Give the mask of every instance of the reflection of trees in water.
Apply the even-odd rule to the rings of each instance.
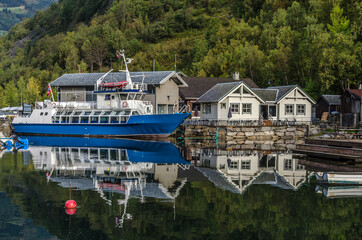
[[[22,215],[31,217],[37,225],[46,227],[51,234],[61,238],[70,238],[107,239],[111,238],[134,239],[167,239],[171,236],[175,239],[237,239],[241,238],[254,239],[260,238],[265,239],[333,239],[343,236],[347,239],[358,239],[362,234],[361,204],[359,199],[328,199],[315,193],[313,189],[307,186],[303,186],[297,191],[284,190],[265,185],[253,185],[245,191],[243,195],[221,190],[208,181],[189,182],[185,184],[175,202],[176,216],[174,221],[173,203],[150,198],[145,199],[145,203],[141,204],[138,199],[129,199],[127,212],[132,213],[132,221],[125,222],[122,230],[115,228],[115,217],[119,215],[119,206],[115,204],[110,206],[103,201],[95,191],[73,191],[72,196],[78,203],[80,207],[71,219],[71,229],[68,233],[68,217],[64,212],[64,204],[69,196],[68,189],[59,187],[56,183],[46,182],[45,172],[33,171],[33,165],[23,166],[22,153],[18,153],[15,160],[13,155],[7,153],[0,161],[0,190],[5,191],[12,200],[14,204],[19,206],[19,211]],[[107,192],[108,198],[113,202],[123,198],[122,194]]]

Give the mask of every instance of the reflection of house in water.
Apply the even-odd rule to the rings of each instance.
[[[32,146],[29,148],[33,157],[34,167],[39,170],[46,170],[50,172],[54,169],[54,174],[50,177],[54,181],[59,182],[61,186],[68,187],[68,181],[72,181],[72,187],[79,187],[79,189],[97,189],[101,188],[107,191],[118,192],[116,191],[124,192],[124,187],[116,186],[124,179],[137,179],[143,191],[141,194],[140,189],[132,189],[131,195],[143,197],[150,197],[166,199],[173,199],[178,195],[180,188],[185,183],[184,179],[178,179],[178,172],[180,168],[188,168],[188,162],[177,159],[173,160],[171,155],[168,163],[140,162],[134,161],[128,157],[130,150],[117,148],[75,147],[45,147]],[[93,181],[80,180],[85,177],[88,178],[93,178]],[[85,187],[85,182],[91,183],[92,186]]]
[[[234,192],[236,191],[243,192],[250,184],[268,184],[287,189],[297,189],[301,183],[306,179],[306,172],[303,165],[298,164],[298,159],[295,159],[291,153],[265,153],[258,151],[229,151],[217,149],[206,149],[201,152],[199,170],[202,171],[205,176],[209,176],[211,182],[217,174],[204,167],[215,169],[219,172],[217,183],[214,182],[216,186],[221,185],[220,174],[224,177],[224,183],[223,185],[225,189],[230,189],[230,183],[234,186]]]

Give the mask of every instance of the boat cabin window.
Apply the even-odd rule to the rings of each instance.
[[[56,113],[57,117],[58,116],[62,114],[62,113],[63,112],[59,111],[57,112]]]
[[[72,117],[72,123],[79,123],[79,117]]]
[[[110,94],[106,94],[105,96],[105,100],[110,100]]]
[[[80,111],[75,111],[77,112],[73,112],[73,115],[79,116],[79,114],[80,116],[82,112]]]
[[[127,100],[127,95],[125,94],[120,94],[120,99],[123,100]]]
[[[90,123],[98,123],[99,119],[99,117],[91,117],[90,119]]]
[[[96,111],[91,114],[97,116],[100,115],[101,115],[102,112],[100,111]]]
[[[106,111],[101,114],[103,115],[110,115],[111,113],[111,111]]]
[[[117,116],[112,116],[110,119],[110,123],[119,123],[119,117]]]
[[[141,115],[137,112],[139,111],[132,111],[132,115]]]
[[[62,116],[61,119],[61,123],[69,123],[69,117],[65,116]]]
[[[120,114],[119,113],[119,111],[112,111],[110,115],[113,116]]]
[[[82,114],[88,116],[89,115],[93,112],[90,111],[86,111]]]
[[[113,95],[111,97],[113,101],[115,98],[115,96]]]
[[[142,94],[138,94],[135,96],[135,100],[141,100],[142,96]]]
[[[42,112],[41,111],[40,116],[43,116],[44,113]]]
[[[127,122],[129,118],[130,117],[122,116],[121,119],[121,123],[127,123]]]
[[[52,120],[53,123],[59,123],[60,117],[53,117]]]
[[[134,100],[135,96],[135,94],[131,93],[130,93],[128,97],[128,100]]]
[[[47,116],[48,114],[48,112],[45,112],[44,115]]]
[[[109,117],[107,116],[104,116],[100,117],[100,123],[109,123]]]
[[[80,119],[81,123],[88,123],[89,121],[89,117],[81,117]]]
[[[65,113],[64,111],[62,115],[71,115],[72,113],[72,111],[65,111]]]

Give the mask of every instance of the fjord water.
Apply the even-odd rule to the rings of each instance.
[[[0,152],[0,239],[242,239],[359,239],[362,234],[362,201],[358,196],[360,188],[356,187],[357,195],[343,194],[333,197],[334,189],[316,185],[312,173],[289,152],[225,151],[218,149],[195,149],[190,162],[185,160],[176,146],[170,143],[143,142],[139,141],[105,139],[56,138],[29,137],[30,145],[28,149],[10,152]],[[73,215],[67,215],[64,205],[69,198],[69,183],[71,187],[71,198],[77,202],[78,207]]]

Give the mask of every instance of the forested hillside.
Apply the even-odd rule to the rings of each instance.
[[[44,9],[48,7],[52,3],[57,1],[55,0],[0,0],[0,36],[5,33],[13,26],[21,21],[22,19],[33,16],[37,10]]]
[[[348,80],[353,88],[361,80],[362,45],[361,40],[362,2],[351,0],[300,0],[296,1],[286,0],[148,0],[59,0],[59,4],[54,4],[45,11],[39,12],[32,19],[27,19],[10,30],[9,34],[0,39],[0,95],[1,105],[20,105],[20,93],[24,101],[31,102],[44,97],[47,84],[62,74],[66,73],[77,72],[80,64],[82,72],[107,72],[111,66],[115,71],[121,68],[121,63],[115,56],[116,49],[125,49],[127,57],[134,57],[134,62],[129,66],[131,70],[152,70],[152,60],[156,60],[156,70],[173,70],[176,54],[177,70],[192,76],[230,77],[233,72],[240,72],[240,76],[252,78],[259,86],[299,84],[316,99],[321,93],[335,94],[340,92]]]

